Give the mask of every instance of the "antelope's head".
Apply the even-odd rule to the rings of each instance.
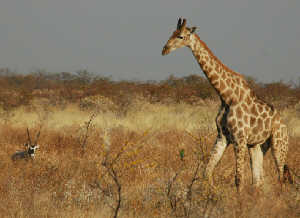
[[[28,153],[31,157],[35,157],[34,156],[36,149],[38,149],[40,147],[37,143],[40,135],[40,130],[37,134],[35,141],[32,143],[30,135],[28,128],[27,129],[27,134],[28,138],[27,141],[24,145],[26,148]]]

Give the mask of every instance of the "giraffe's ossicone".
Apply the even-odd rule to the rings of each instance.
[[[221,103],[216,119],[216,123],[218,134],[216,141],[211,151],[211,156],[206,169],[206,177],[211,181],[214,168],[221,158],[226,148],[231,144],[234,146],[236,161],[236,186],[239,193],[243,187],[244,169],[244,161],[247,150],[249,151],[251,163],[253,185],[258,186],[263,185],[263,156],[270,147],[279,173],[279,180],[281,184],[286,180],[284,176],[287,175],[288,168],[286,164],[286,160],[288,149],[288,136],[287,127],[282,122],[278,111],[271,105],[258,98],[250,88],[247,82],[242,75],[231,70],[220,61],[200,38],[195,32],[195,27],[190,28],[186,26],[186,20],[179,19],[175,30],[167,42],[162,51],[162,55],[166,55],[178,48],[185,47],[189,47],[205,75],[220,97]]]

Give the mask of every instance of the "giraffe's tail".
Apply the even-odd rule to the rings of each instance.
[[[291,172],[288,166],[288,165],[285,164],[284,167],[284,171],[283,176],[284,182],[288,182],[287,181],[291,184],[294,184],[294,180],[291,174]]]

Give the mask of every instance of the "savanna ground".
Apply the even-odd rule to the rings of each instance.
[[[24,76],[12,72],[8,69],[2,69],[0,77],[0,174],[0,217],[7,217],[300,217],[300,84],[287,84],[280,82],[268,84],[260,84],[252,79],[248,79],[252,87],[260,97],[275,105],[280,110],[285,123],[289,126],[290,138],[288,162],[296,183],[287,186],[285,191],[281,193],[274,161],[269,150],[264,159],[265,181],[261,194],[257,195],[251,186],[251,175],[248,155],[247,158],[245,191],[241,197],[244,207],[240,210],[234,183],[235,167],[233,148],[229,147],[214,172],[214,186],[209,185],[203,178],[203,173],[216,136],[215,119],[219,104],[218,98],[204,78],[197,76],[178,78],[173,77],[161,82],[147,82],[143,83],[123,81],[114,83],[107,78],[99,78],[85,71],[80,71],[76,74],[64,73],[53,74],[39,72]],[[26,127],[30,132],[33,140],[40,130],[38,142],[40,148],[33,160],[11,161],[11,155],[18,150],[22,150],[27,138]]]

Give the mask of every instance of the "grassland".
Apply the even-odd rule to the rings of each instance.
[[[139,95],[133,95],[120,105],[113,101],[114,93],[109,98],[99,94],[84,96],[77,100],[71,98],[61,101],[54,95],[46,97],[42,95],[28,95],[27,103],[9,107],[2,106],[0,125],[0,174],[0,217],[157,217],[300,217],[300,186],[299,182],[300,168],[300,104],[295,103],[280,109],[284,120],[289,126],[290,138],[288,164],[294,173],[294,177],[298,183],[288,185],[285,192],[281,192],[277,177],[277,173],[271,153],[267,153],[264,160],[265,182],[260,195],[251,187],[251,175],[248,156],[247,159],[245,192],[241,197],[244,204],[240,211],[234,183],[235,167],[232,145],[227,149],[214,174],[214,186],[210,186],[203,178],[203,172],[216,136],[214,119],[219,103],[214,97],[191,103],[173,98],[169,101],[153,101]],[[27,138],[26,131],[27,126],[33,139],[40,129],[41,133],[38,143],[40,147],[34,160],[11,162],[11,155],[17,150],[21,150]],[[1,100],[12,101],[5,99],[14,94],[2,95]],[[5,92],[16,93],[15,89],[9,89]],[[60,103],[53,103],[53,97]]]

